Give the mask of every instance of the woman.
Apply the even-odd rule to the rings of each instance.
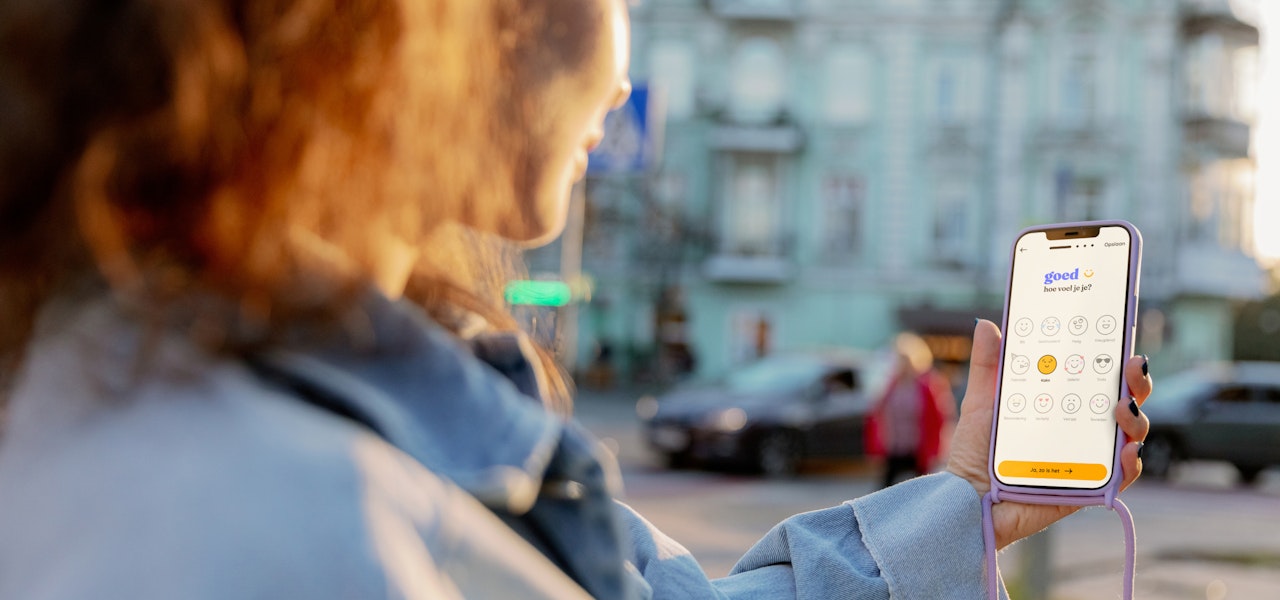
[[[914,334],[901,333],[894,340],[894,372],[889,383],[879,397],[868,420],[865,440],[868,456],[883,458],[885,465],[881,487],[890,487],[903,472],[913,472],[918,475],[929,473],[938,459],[946,456],[945,445],[950,436],[955,410],[954,400],[947,381],[933,369],[933,355],[924,340]]]
[[[512,327],[498,299],[509,242],[533,244],[555,237],[563,224],[568,187],[583,174],[586,150],[599,140],[603,114],[626,96],[627,24],[622,0],[351,0],[0,1],[0,290],[8,412],[0,462],[0,598],[263,598],[888,597],[975,597],[982,588],[979,496],[987,487],[985,463],[999,334],[989,322],[975,329],[974,370],[947,472],[782,523],[744,557],[732,576],[711,583],[683,549],[614,500],[617,468],[589,435],[531,398],[564,410],[567,387]],[[1000,546],[1030,534],[1071,510],[1001,503],[995,517]],[[1134,440],[1145,436],[1146,419],[1122,409],[1119,422]],[[1140,402],[1151,390],[1136,361],[1128,366],[1129,384]],[[1123,449],[1126,478],[1137,477],[1136,441]]]

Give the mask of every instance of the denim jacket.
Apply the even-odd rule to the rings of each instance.
[[[948,473],[924,477],[824,510],[797,515],[778,525],[749,550],[727,577],[710,581],[689,553],[615,498],[619,488],[618,466],[587,431],[548,413],[531,397],[537,382],[519,335],[489,335],[461,342],[413,307],[372,294],[362,304],[368,330],[360,343],[282,346],[238,358],[207,353],[178,332],[150,339],[136,318],[106,300],[43,322],[12,395],[6,434],[0,450],[0,599],[143,598],[981,598],[984,593],[979,497],[968,483]],[[145,346],[149,364],[139,377],[134,359]]]

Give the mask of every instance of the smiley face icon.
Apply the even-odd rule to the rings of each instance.
[[[1084,277],[1088,278],[1092,278],[1094,276],[1095,272],[1091,269],[1085,269],[1083,272]]]
[[[1020,375],[1027,373],[1030,366],[1030,361],[1028,357],[1020,355],[1013,355],[1010,362],[1010,368],[1013,373]]]
[[[1047,375],[1053,372],[1057,366],[1057,359],[1051,355],[1044,355],[1038,360],[1037,365],[1038,370],[1043,374]]]
[[[1025,397],[1021,394],[1013,394],[1007,398],[1004,404],[1010,413],[1020,413],[1025,407]]]
[[[1064,370],[1069,374],[1078,374],[1082,372],[1085,367],[1085,358],[1079,354],[1075,354],[1068,356],[1064,362]]]
[[[1090,410],[1096,414],[1104,414],[1109,410],[1111,402],[1110,398],[1105,394],[1100,393],[1092,397],[1090,403]]]
[[[1033,322],[1028,318],[1021,318],[1014,325],[1014,333],[1020,336],[1024,337],[1030,334],[1034,327]]]
[[[1114,366],[1114,360],[1109,355],[1103,354],[1093,358],[1093,367],[1096,373],[1101,374],[1105,374],[1110,372]]]
[[[1098,332],[1103,335],[1109,335],[1116,329],[1117,321],[1114,316],[1107,315],[1099,318],[1096,325]]]
[[[1083,316],[1074,316],[1068,322],[1068,330],[1073,335],[1078,336],[1084,333],[1088,327],[1088,320]]]
[[[1043,394],[1043,393],[1036,396],[1034,404],[1036,411],[1043,414],[1049,412],[1053,406],[1053,398],[1048,394]]]
[[[1062,398],[1061,406],[1063,411],[1068,414],[1075,414],[1080,408],[1082,403],[1080,397],[1075,394],[1068,394]]]
[[[1049,336],[1054,336],[1061,330],[1061,321],[1056,317],[1047,317],[1041,324],[1041,330],[1044,335]]]

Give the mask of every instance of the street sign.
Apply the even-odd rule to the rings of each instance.
[[[574,303],[590,301],[594,287],[594,281],[588,276],[579,276],[568,281],[552,280],[515,280],[507,283],[504,290],[504,298],[509,305],[517,305],[561,307]]]
[[[605,134],[600,144],[589,156],[588,173],[595,175],[604,174],[637,173],[645,171],[653,161],[660,138],[660,125],[661,117],[647,85],[636,84],[625,105],[609,113],[605,118],[604,129]]]
[[[564,306],[570,303],[572,299],[572,294],[569,286],[563,282],[557,281],[542,281],[519,280],[510,282],[506,285],[504,296],[508,304],[513,305],[556,306]]]

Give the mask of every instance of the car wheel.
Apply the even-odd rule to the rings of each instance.
[[[758,467],[763,474],[770,477],[784,477],[794,475],[799,465],[802,449],[798,438],[793,434],[783,431],[775,431],[767,434],[761,439],[758,448]]]
[[[1180,452],[1176,444],[1170,437],[1163,435],[1157,435],[1146,440],[1142,449],[1142,466],[1144,474],[1154,479],[1163,480],[1168,478],[1175,464],[1180,458]]]
[[[1236,464],[1235,466],[1239,472],[1241,482],[1247,485],[1251,485],[1257,482],[1259,475],[1264,469],[1264,467],[1255,465],[1246,465]]]

